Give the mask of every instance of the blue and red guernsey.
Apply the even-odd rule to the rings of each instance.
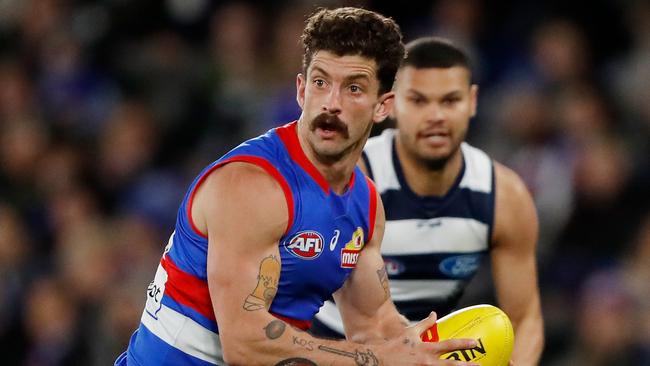
[[[284,192],[289,210],[288,227],[278,243],[281,260],[281,272],[277,292],[269,311],[276,316],[302,329],[309,328],[312,318],[322,305],[344,282],[355,267],[363,247],[372,237],[376,211],[376,192],[371,182],[356,167],[345,192],[341,195],[335,194],[301,149],[297,135],[297,122],[293,122],[243,143],[203,170],[190,186],[179,209],[175,230],[169,240],[154,279],[147,289],[147,301],[140,325],[132,337],[127,352],[116,361],[116,365],[224,365],[218,333],[219,314],[214,313],[209,294],[206,270],[208,238],[197,230],[189,214],[197,188],[211,172],[230,162],[246,162],[259,166],[278,181]]]

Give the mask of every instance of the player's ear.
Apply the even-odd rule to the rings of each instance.
[[[478,91],[478,85],[474,84],[473,83],[470,87],[470,99],[471,117],[475,117],[477,111]]]
[[[303,109],[305,97],[305,78],[303,74],[299,73],[296,78],[296,84],[297,94],[296,98],[299,105],[301,109]]]
[[[376,123],[382,122],[385,119],[390,115],[393,109],[395,98],[395,94],[392,90],[385,93],[380,96],[377,104],[374,110],[373,121]]]

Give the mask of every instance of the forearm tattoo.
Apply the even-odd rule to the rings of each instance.
[[[258,282],[252,293],[248,295],[243,304],[243,308],[248,311],[252,311],[269,308],[278,290],[278,283],[280,272],[280,263],[275,255],[270,255],[262,260],[257,278]]]
[[[372,351],[369,348],[365,351],[355,350],[355,352],[350,352],[329,347],[321,344],[318,348],[323,351],[328,352],[347,357],[352,358],[355,360],[356,365],[361,366],[379,366],[379,361]]]
[[[380,268],[382,269],[377,270],[377,274],[380,282],[384,290],[386,300],[390,297],[390,291],[388,278],[387,273],[385,267]]]
[[[286,328],[286,323],[280,320],[273,320],[264,328],[266,335],[267,338],[273,340],[279,338],[284,332]]]
[[[314,341],[312,340],[307,339],[298,337],[297,336],[293,336],[293,344],[301,347],[308,351],[312,351],[314,348]]]

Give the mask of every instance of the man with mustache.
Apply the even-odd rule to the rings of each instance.
[[[471,82],[470,63],[465,53],[447,40],[423,37],[406,45],[407,54],[397,74],[393,115],[399,128],[387,130],[367,142],[360,165],[375,182],[386,210],[386,230],[382,247],[393,298],[399,311],[411,320],[419,320],[427,316],[432,309],[442,316],[453,310],[468,283],[485,257],[490,256],[498,304],[512,319],[516,337],[512,360],[515,365],[537,365],[543,348],[543,328],[535,256],[538,226],[534,204],[524,184],[515,172],[492,160],[482,151],[464,142],[470,120],[476,113],[478,87]],[[324,336],[340,336],[343,327],[333,302],[327,302],[319,314],[312,333]]]
[[[407,326],[391,301],[380,249],[384,225],[383,205],[373,185],[356,166],[373,124],[382,121],[391,111],[393,100],[392,84],[404,51],[399,28],[393,21],[373,12],[356,8],[341,8],[332,10],[320,9],[308,19],[302,38],[304,50],[303,72],[297,76],[297,100],[303,112],[298,120],[243,143],[203,170],[191,185],[179,209],[177,222],[154,278],[147,290],[147,301],[139,327],[131,339],[128,350],[116,361],[117,365],[451,365],[471,364],[438,359],[450,350],[476,347],[475,340],[452,340],[436,343],[422,343],[418,336],[437,320],[434,314],[414,326]],[[335,341],[316,338],[305,332],[322,303],[331,296],[338,300],[349,341]]]

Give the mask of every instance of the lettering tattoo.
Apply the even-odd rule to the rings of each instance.
[[[354,353],[346,351],[333,348],[323,345],[319,345],[318,348],[323,351],[351,358],[355,360],[356,365],[361,366],[379,366],[379,361],[372,351],[368,348],[365,352],[357,349]]]
[[[318,366],[317,364],[310,360],[303,358],[292,358],[290,359],[286,359],[281,361],[274,366]]]
[[[243,308],[248,311],[254,311],[269,308],[277,292],[280,272],[280,263],[275,255],[270,255],[262,260],[257,278],[258,282],[252,293],[248,295],[244,302]]]
[[[280,320],[273,320],[264,328],[267,338],[273,340],[279,338],[284,332],[286,328],[286,323]]]
[[[387,300],[390,296],[390,290],[387,272],[384,266],[381,269],[377,270],[377,274],[385,293],[385,297]]]
[[[314,341],[312,340],[296,337],[298,336],[293,336],[293,344],[301,347],[308,351],[312,351],[314,349],[313,344],[314,346]]]

